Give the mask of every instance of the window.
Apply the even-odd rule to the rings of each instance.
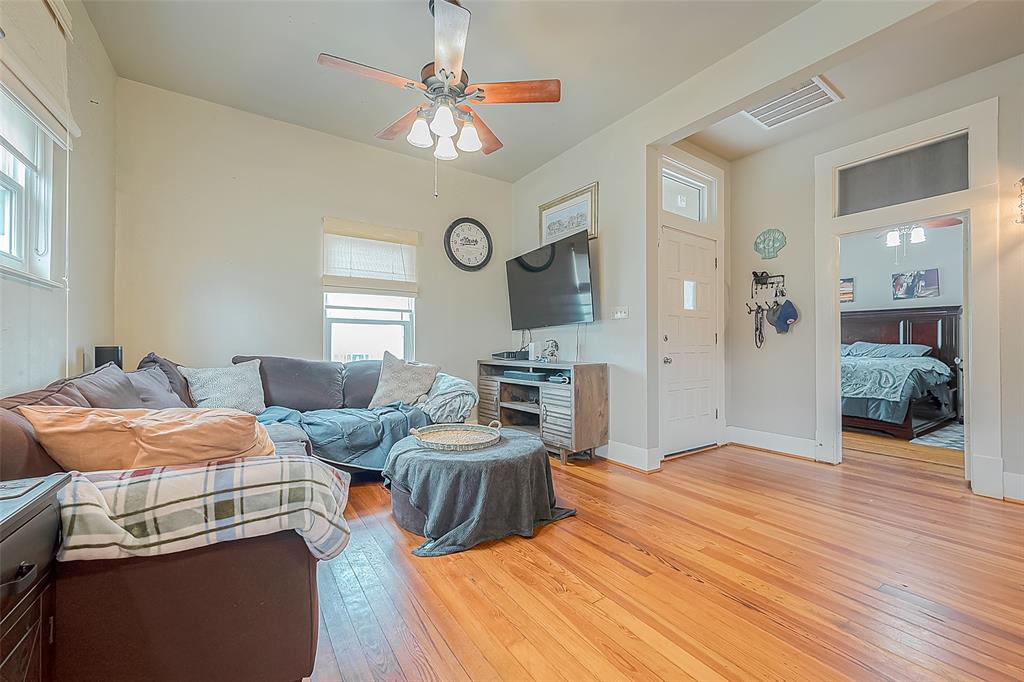
[[[330,360],[338,362],[350,362],[359,360],[382,359],[385,350],[402,359],[413,357],[413,327],[414,299],[406,296],[346,293],[325,293],[325,343]]]
[[[36,122],[6,90],[0,89],[0,212],[2,219],[0,226],[0,265],[5,269],[45,278],[50,277],[49,258],[51,233],[52,171],[53,152],[51,140]]]
[[[416,272],[416,251],[419,239],[419,233],[327,218],[325,222],[323,275],[325,323],[324,342],[325,356],[333,361],[344,362],[382,358],[385,350],[402,359],[414,359],[414,304],[417,291]]]
[[[691,169],[666,159],[663,162],[661,191],[663,210],[699,222],[707,222],[708,197],[711,180]]]

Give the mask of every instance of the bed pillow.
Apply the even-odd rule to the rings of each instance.
[[[50,385],[72,384],[84,396],[89,406],[96,408],[122,409],[145,408],[144,403],[135,388],[122,369],[113,363],[109,362],[93,370],[70,379],[60,380]]]
[[[266,408],[260,372],[260,360],[252,360],[227,367],[217,368],[190,368],[182,366],[178,368],[186,380],[191,398],[196,407],[205,408],[227,408],[255,414],[263,412]]]
[[[183,408],[157,410],[135,409],[121,410],[55,406],[20,406],[16,410],[30,422],[37,438],[52,459],[67,471],[119,470],[274,454],[274,446],[264,426],[252,415],[233,410],[217,409],[210,410]]]
[[[922,357],[930,354],[932,350],[930,346],[918,344],[884,344],[858,341],[850,345],[848,352],[848,357],[893,358],[907,358]]]
[[[404,361],[386,351],[382,362],[379,382],[369,405],[370,409],[398,402],[413,406],[428,393],[440,368],[434,365]]]
[[[156,366],[151,366],[125,374],[130,381],[147,409],[181,408],[190,407],[172,390],[169,380],[162,370]]]

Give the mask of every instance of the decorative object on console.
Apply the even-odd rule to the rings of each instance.
[[[541,355],[540,361],[544,362],[557,363],[558,361],[559,343],[554,339],[549,339],[545,341],[545,345]]]
[[[540,243],[543,246],[586,228],[590,240],[598,237],[598,182],[593,183],[539,206]]]
[[[892,300],[905,300],[919,298],[931,298],[939,296],[939,272],[937,268],[892,274]]]
[[[377,387],[369,405],[371,409],[399,402],[409,405],[415,405],[427,394],[434,382],[439,370],[439,366],[402,360],[389,352],[385,351]]]
[[[839,285],[839,303],[851,303],[855,301],[855,279],[851,277],[849,278],[840,278]]]
[[[117,367],[123,369],[123,350],[122,346],[96,346],[94,349],[94,366],[98,367],[112,361]]]
[[[490,234],[481,222],[472,218],[464,217],[453,221],[447,229],[443,237],[445,251],[448,257],[455,266],[466,271],[479,271],[488,264],[493,252],[493,244]]]
[[[420,82],[325,53],[319,55],[317,63],[423,94],[428,101],[417,106],[376,135],[377,139],[390,140],[407,133],[407,141],[415,147],[428,148],[434,145],[433,135],[438,136],[434,157],[441,160],[453,160],[458,157],[457,149],[467,153],[481,150],[488,155],[503,145],[468,104],[490,105],[499,104],[560,102],[560,81],[556,79],[485,83],[471,83],[463,63],[471,15],[457,0],[430,0],[428,4],[434,19],[434,61],[421,68]],[[451,140],[462,129],[456,144]]]
[[[782,248],[787,244],[787,240],[783,231],[777,228],[768,228],[759,233],[755,239],[753,247],[755,252],[759,254],[763,260],[773,259],[777,257]]]

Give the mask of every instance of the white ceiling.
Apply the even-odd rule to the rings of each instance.
[[[908,38],[902,38],[850,60],[826,72],[826,77],[844,96],[845,100],[769,130],[758,125],[742,112],[733,115],[686,139],[722,158],[731,161],[795,138],[814,130],[835,124],[881,105],[1024,53],[1024,1],[988,0],[976,3],[936,21]]]
[[[85,4],[119,76],[414,156],[429,158],[429,150],[414,149],[403,139],[382,143],[373,135],[420,101],[413,93],[316,65],[314,60],[321,50],[413,78],[432,57],[432,20],[425,0],[312,2],[302,1],[149,0],[145,1],[85,0]],[[476,82],[558,77],[563,81],[561,103],[478,107],[483,119],[506,146],[490,156],[464,155],[454,163],[465,170],[514,181],[582,140],[810,6],[812,2],[766,0],[693,2],[589,1],[584,2],[464,0],[464,4],[473,14],[464,68]]]

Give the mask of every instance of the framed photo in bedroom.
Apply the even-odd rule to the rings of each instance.
[[[939,272],[937,268],[892,274],[892,300],[904,300],[922,298],[931,298],[940,296],[939,281]]]
[[[840,278],[839,287],[839,303],[851,303],[855,301],[855,297],[854,278]]]

